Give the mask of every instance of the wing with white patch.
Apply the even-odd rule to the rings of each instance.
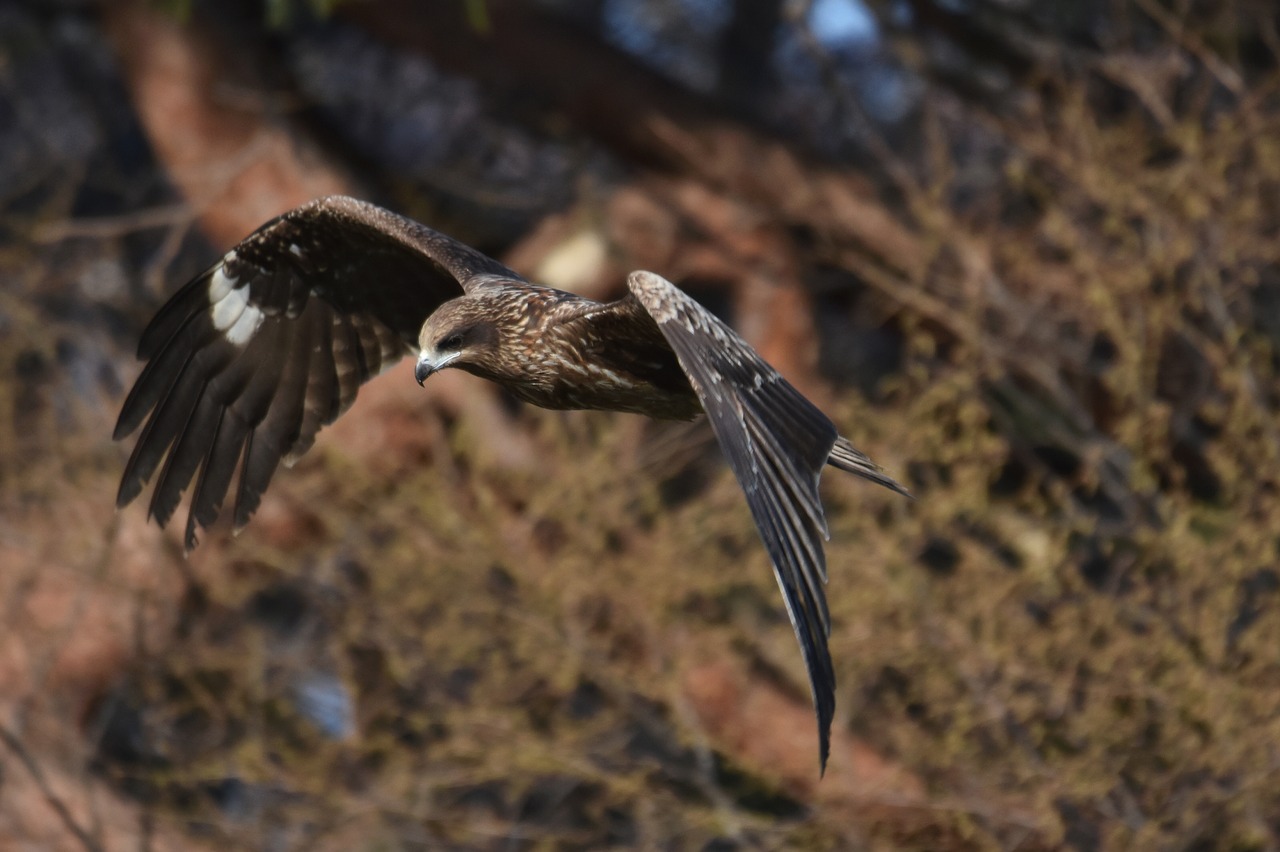
[[[440,304],[488,281],[519,277],[496,261],[444,235],[378,207],[349,198],[330,197],[301,206],[264,225],[166,302],[144,331],[137,354],[148,362],[122,407],[113,437],[120,440],[146,422],[124,471],[117,498],[119,507],[131,502],[160,468],[149,511],[163,527],[191,481],[196,480],[185,536],[186,548],[194,547],[196,528],[213,523],[238,471],[234,518],[237,528],[246,524],[279,463],[297,458],[311,446],[318,431],[350,407],[360,385],[414,348],[421,324]]]
[[[808,671],[818,720],[821,764],[825,770],[834,705],[835,676],[827,644],[831,624],[823,586],[827,576],[822,542],[828,533],[818,491],[819,475],[839,437],[832,423],[729,327],[665,279],[650,272],[633,272],[627,280],[632,294],[657,323],[673,350],[704,408],[728,463],[743,489],[758,530],[768,552]]]

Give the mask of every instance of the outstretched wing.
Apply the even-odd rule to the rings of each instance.
[[[135,499],[163,461],[148,510],[163,527],[171,516],[185,488],[197,478],[185,533],[186,548],[195,547],[197,528],[214,522],[239,467],[234,516],[236,527],[245,525],[281,460],[292,461],[310,448],[318,431],[350,407],[361,384],[409,352],[426,317],[442,303],[490,280],[521,279],[496,261],[440,233],[371,204],[344,197],[328,197],[294,209],[259,228],[202,275],[185,285],[159,310],[142,335],[137,355],[148,362],[123,405],[113,436],[119,440],[147,421],[123,473],[116,504],[122,507]]]
[[[834,706],[835,677],[827,643],[831,623],[823,586],[827,578],[822,540],[829,536],[818,492],[819,477],[839,436],[832,423],[729,327],[662,277],[639,270],[627,279],[632,294],[653,318],[671,346],[703,406],[729,464],[744,491],[756,525],[770,557],[808,670],[818,720],[821,764],[825,771]]]

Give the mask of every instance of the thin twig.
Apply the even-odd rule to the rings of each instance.
[[[1164,29],[1171,39],[1179,44],[1189,53],[1199,59],[1218,82],[1238,97],[1244,94],[1245,86],[1240,73],[1209,47],[1195,32],[1190,30],[1177,18],[1151,0],[1137,0],[1137,4],[1147,16]]]
[[[72,238],[114,238],[134,233],[138,231],[172,226],[189,222],[197,215],[191,204],[186,201],[173,204],[146,208],[118,215],[75,219],[64,219],[39,225],[34,229],[33,238],[38,243],[53,243]]]
[[[98,841],[79,825],[64,802],[52,789],[39,766],[17,737],[4,725],[0,725],[0,739],[23,765],[30,774],[43,794],[46,801],[62,821],[65,826],[81,843],[89,852],[102,852],[104,848]]]

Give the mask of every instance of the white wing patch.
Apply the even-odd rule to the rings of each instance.
[[[245,309],[235,323],[225,333],[227,340],[233,344],[240,346],[246,344],[261,324],[264,318],[263,313],[254,307],[246,305]]]
[[[209,290],[209,298],[211,305],[216,305],[229,294],[238,279],[225,275],[226,264],[234,259],[235,253],[231,252],[223,261],[212,275],[210,279]]]
[[[234,345],[243,346],[258,329],[264,318],[263,312],[248,303],[249,287],[235,287],[237,279],[226,275],[222,266],[211,275],[208,291],[211,307],[211,321],[216,329],[223,332],[226,339]]]

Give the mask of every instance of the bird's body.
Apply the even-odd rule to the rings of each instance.
[[[819,721],[821,761],[825,767],[834,701],[834,674],[826,642],[830,621],[823,589],[827,574],[821,541],[828,534],[816,487],[827,463],[906,493],[836,431],[831,422],[730,329],[665,279],[645,271],[630,274],[628,295],[606,304],[530,283],[489,257],[415,222],[351,198],[331,197],[302,206],[264,225],[168,301],[143,333],[138,355],[148,362],[122,407],[114,436],[121,439],[146,421],[122,477],[117,503],[127,505],[160,467],[149,510],[163,526],[194,478],[185,541],[193,548],[197,528],[213,522],[237,472],[235,526],[245,525],[278,466],[306,452],[319,429],[347,410],[362,383],[406,354],[416,352],[419,383],[441,368],[456,368],[500,384],[520,400],[549,409],[601,409],[686,421],[705,412],[745,496],[771,560],[808,669]]]
[[[449,365],[499,384],[519,399],[542,408],[609,410],[642,414],[661,419],[691,420],[703,411],[699,400],[657,324],[631,296],[606,304],[561,291],[535,285],[510,283],[481,290],[446,303],[429,319],[428,332],[446,338],[454,328],[483,322],[482,330],[493,338],[482,360],[462,360]],[[424,337],[419,342],[421,351],[426,351],[432,342]]]

